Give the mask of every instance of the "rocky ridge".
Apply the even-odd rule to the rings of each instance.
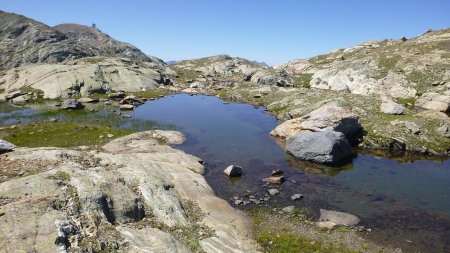
[[[24,93],[32,92],[44,98],[49,98],[85,96],[94,93],[103,93],[110,90],[139,91],[153,89],[162,85],[171,84],[170,77],[176,74],[163,61],[155,57],[146,55],[137,48],[127,43],[117,41],[96,28],[73,24],[62,24],[53,28],[31,19],[11,13],[0,12],[0,85],[3,95],[20,90]]]

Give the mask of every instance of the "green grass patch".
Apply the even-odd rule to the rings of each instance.
[[[150,91],[146,91],[132,92],[126,94],[130,95],[134,95],[141,98],[146,98],[148,99],[153,98],[157,98],[161,96],[165,96],[166,95],[171,94],[171,92],[166,90],[148,90]]]
[[[307,73],[301,73],[303,74],[299,74],[295,75],[293,82],[294,81],[295,88],[296,87],[311,88],[310,82],[311,82],[313,74]]]
[[[398,103],[404,106],[414,106],[416,101],[416,99],[414,98],[399,98],[398,100],[397,98],[397,103]]]
[[[43,122],[41,123],[32,123],[12,129],[6,129],[4,139],[19,146],[32,147],[44,147],[48,146],[57,147],[72,147],[86,145],[101,145],[106,143],[111,140],[105,136],[107,134],[113,134],[114,138],[126,135],[134,132],[130,130],[120,130],[104,126],[92,125],[82,125],[72,122]],[[103,135],[103,139],[99,137]]]

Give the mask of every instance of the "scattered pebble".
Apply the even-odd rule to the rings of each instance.
[[[278,189],[270,188],[272,189],[268,189],[267,192],[272,196],[279,194],[279,190]]]

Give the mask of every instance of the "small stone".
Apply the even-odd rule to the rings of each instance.
[[[291,196],[291,200],[293,200],[293,201],[302,199],[304,196],[301,194],[295,194]]]
[[[122,104],[121,106],[120,104],[120,109],[123,110],[133,110],[135,106],[132,104]]]
[[[260,94],[256,94],[252,97],[255,98],[261,98],[262,95]]]
[[[229,177],[240,177],[242,174],[242,168],[238,166],[233,165],[229,165],[224,171],[224,175],[225,174]]]
[[[277,189],[275,189],[271,188],[273,189],[268,189],[267,192],[272,196],[279,194],[279,190]]]
[[[295,207],[296,206],[286,206],[288,207],[284,207],[281,211],[285,213],[292,213],[294,211]]]
[[[262,180],[268,184],[277,185],[278,185],[282,184],[285,180],[283,176],[273,176],[269,177]]]
[[[113,138],[115,136],[112,134],[107,134],[108,139],[109,138]]]
[[[319,221],[321,222],[316,222],[316,225],[320,228],[332,229],[333,228],[337,225],[336,224],[330,221]]]
[[[242,200],[238,199],[239,200],[235,200],[234,204],[236,205],[240,205],[244,202]]]

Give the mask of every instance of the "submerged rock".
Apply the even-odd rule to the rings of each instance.
[[[345,137],[341,132],[331,131],[323,131],[325,132],[320,132],[297,134],[289,139],[286,144],[286,151],[298,159],[321,163],[333,164],[341,162],[351,156],[352,152],[351,146]]]
[[[240,177],[242,174],[242,168],[238,166],[233,165],[229,165],[224,171],[224,175],[225,174],[229,177]]]
[[[81,103],[95,103],[99,102],[99,99],[95,98],[84,97],[77,100],[77,101]]]
[[[352,226],[357,225],[360,221],[360,219],[356,216],[348,213],[335,211],[320,209],[320,219],[323,221],[328,221],[333,223],[337,225]]]
[[[263,183],[264,182],[270,185],[278,185],[282,184],[285,180],[284,176],[270,176],[270,177],[263,179]]]

